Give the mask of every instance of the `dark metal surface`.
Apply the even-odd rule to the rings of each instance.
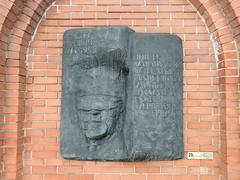
[[[92,29],[74,29],[65,32],[64,37],[63,72],[61,121],[61,152],[63,157],[68,159],[114,161],[166,160],[183,158],[182,112],[183,89],[182,44],[181,39],[174,35],[166,34],[158,34],[136,33],[127,27],[101,27]]]

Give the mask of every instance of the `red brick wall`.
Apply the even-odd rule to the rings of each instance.
[[[191,0],[192,6],[187,0],[108,0],[58,0],[51,6],[52,0],[30,0],[26,1],[18,0],[0,0],[0,76],[0,92],[2,96],[0,106],[1,113],[0,120],[0,159],[0,179],[86,179],[103,180],[108,179],[115,180],[139,179],[149,180],[162,179],[166,180],[191,179],[201,180],[216,179],[240,179],[239,169],[240,161],[240,143],[239,136],[240,132],[239,117],[239,66],[238,62],[239,52],[236,45],[239,45],[239,0],[228,1],[212,0],[205,1]],[[177,34],[183,39],[184,55],[184,133],[185,151],[214,151],[214,160],[185,160],[125,163],[119,162],[95,162],[63,160],[59,152],[59,136],[61,83],[62,37],[64,31],[70,28],[105,26],[106,25],[127,25],[139,32],[160,32]],[[49,7],[48,11],[44,14],[46,7]],[[40,26],[36,27],[40,20]],[[27,44],[31,39],[31,45]],[[209,40],[213,39],[214,44]]]
[[[15,174],[17,168],[16,163],[17,155],[17,151],[15,147],[17,142],[16,120],[18,116],[17,111],[17,104],[19,100],[17,92],[11,91],[16,88],[16,84],[12,82],[16,81],[16,79],[11,77],[15,77],[17,73],[18,67],[15,66],[13,69],[9,68],[9,63],[11,55],[6,52],[9,46],[9,40],[14,24],[16,21],[22,7],[22,3],[18,1],[0,1],[0,98],[0,159],[0,179],[5,177],[15,177],[11,174]],[[11,74],[14,76],[9,75]],[[6,82],[9,81],[9,83]]]
[[[86,174],[91,179],[120,179],[124,180],[129,179],[173,179],[171,178],[180,179],[186,177],[194,179],[204,179],[209,178],[214,179],[218,179],[219,173],[219,145],[220,141],[218,101],[218,84],[216,66],[212,45],[207,32],[205,26],[195,11],[187,1],[182,0],[168,4],[157,5],[150,3],[143,7],[143,1],[122,2],[122,6],[119,6],[119,1],[98,1],[96,8],[94,1],[72,1],[71,5],[68,1],[58,1],[47,11],[30,46],[27,63],[28,67],[27,73],[29,81],[27,85],[26,114],[26,128],[25,132],[27,141],[25,144],[24,155],[24,178],[33,180],[32,173],[34,178],[53,179],[73,177],[79,178]],[[176,33],[183,39],[184,55],[184,127],[185,151],[214,151],[214,161],[204,160],[188,160],[170,161],[162,162],[116,163],[103,162],[71,161],[63,160],[59,152],[59,135],[61,84],[62,36],[65,30],[76,27],[86,27],[105,26],[108,25],[127,25],[139,32],[157,32]]]
[[[232,29],[234,38],[237,39],[237,45],[239,49],[240,47],[240,35],[239,31],[240,29],[239,25],[240,9],[240,4],[239,0],[230,0],[232,1],[224,0],[217,0],[217,1],[223,10],[225,16]]]

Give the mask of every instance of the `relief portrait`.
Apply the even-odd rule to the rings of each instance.
[[[125,26],[115,26],[111,27],[103,27],[84,29],[73,29],[69,30],[64,33],[62,91],[60,139],[61,156],[66,159],[101,161],[131,161],[154,160],[171,160],[183,158],[184,152],[182,126],[183,78],[182,47],[182,42],[180,38],[174,35],[164,34],[137,33]]]

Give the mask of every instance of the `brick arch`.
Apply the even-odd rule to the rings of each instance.
[[[218,0],[215,2],[217,2],[222,10],[223,13],[228,23],[231,28],[231,31],[233,35],[234,39],[236,39],[238,50],[240,47],[240,42],[239,27],[240,23],[239,16],[239,9],[240,5],[238,0],[228,1],[230,0]]]
[[[2,172],[4,178],[10,178],[21,177],[22,169],[21,163],[22,159],[22,145],[28,139],[23,139],[23,130],[24,126],[23,122],[25,109],[24,108],[24,99],[25,85],[26,81],[31,81],[31,79],[26,79],[25,57],[27,52],[28,44],[39,22],[45,11],[55,0],[30,0],[26,1],[16,0],[14,2],[10,1],[4,6],[1,4],[6,13],[3,18],[3,22],[0,27],[1,69],[1,74],[4,75],[2,79],[2,89],[6,90],[5,99],[2,99],[2,111],[6,122],[2,129],[6,131],[10,130],[13,134],[0,134],[0,137],[6,138],[2,144],[8,148],[0,148],[5,154],[10,148],[13,154],[9,154],[9,158],[0,159],[1,164],[5,166]],[[228,17],[229,11],[237,9],[236,2],[240,1],[216,0],[188,0],[202,17],[216,46],[218,61],[219,83],[221,99],[220,108],[221,131],[222,149],[223,169],[222,174],[230,179],[238,176],[235,174],[237,166],[234,166],[232,158],[237,156],[238,151],[233,147],[231,138],[238,135],[236,129],[232,130],[233,126],[237,124],[236,120],[238,116],[234,118],[232,113],[237,110],[233,107],[238,107],[238,102],[233,100],[237,97],[239,68],[237,62],[239,55],[239,50],[236,45],[240,43],[239,36],[239,19],[235,12]],[[17,172],[7,172],[8,168]],[[15,102],[12,97],[19,99]],[[14,165],[10,166],[5,165],[10,163]]]
[[[2,170],[0,173],[0,178],[7,179],[21,179],[22,171],[22,146],[25,140],[23,138],[23,130],[24,124],[23,124],[25,108],[24,107],[25,104],[24,99],[25,86],[27,79],[26,80],[25,58],[29,41],[36,28],[38,23],[45,11],[47,7],[49,7],[53,1],[47,1],[41,0],[37,1],[31,0],[28,1],[16,0],[14,2],[10,1],[6,2],[1,0],[1,8],[5,9],[6,14],[2,25],[0,29],[0,37],[2,41],[0,41],[0,46],[2,50],[0,62],[1,66],[1,73],[3,77],[1,92],[4,98],[1,99],[3,104],[2,109],[4,125],[2,125],[3,133],[0,133],[0,137],[4,139],[0,145],[4,147],[0,151],[4,156],[0,156],[0,166]]]

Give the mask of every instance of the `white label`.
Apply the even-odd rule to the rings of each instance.
[[[213,160],[213,152],[188,152],[187,158],[190,159],[198,159],[199,160],[204,159],[207,160],[205,159],[212,160]]]

